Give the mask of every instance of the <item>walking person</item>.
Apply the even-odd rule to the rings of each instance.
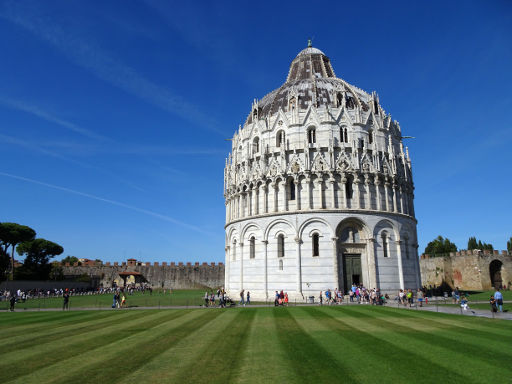
[[[69,310],[69,300],[70,296],[67,287],[63,295],[63,310]]]
[[[242,289],[240,292],[240,303],[238,304],[243,305],[245,306],[244,294],[244,290]]]
[[[494,294],[494,298],[496,302],[496,304],[500,312],[503,312],[503,298],[502,293],[501,293],[499,288],[496,288],[496,292]]]
[[[13,294],[10,299],[10,311],[13,312],[14,312],[15,305],[16,303],[16,296]]]
[[[419,303],[420,308],[421,307],[423,306],[424,294],[422,290],[420,289],[418,289],[417,294],[417,299]]]
[[[323,298],[322,291],[320,291],[319,296],[319,300],[321,307],[323,304]]]
[[[246,298],[246,304],[249,305],[250,303],[250,293],[251,292],[247,291]]]

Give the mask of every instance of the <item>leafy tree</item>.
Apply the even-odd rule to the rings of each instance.
[[[510,253],[512,253],[512,237],[510,237],[510,238],[507,242],[507,251]]]
[[[476,250],[474,249],[483,250],[488,250],[492,251],[494,249],[492,244],[488,244],[479,240],[477,242],[476,237],[470,237],[468,241],[468,244],[467,249],[470,250]]]
[[[64,278],[63,268],[59,262],[52,262],[51,265],[51,269],[49,274],[49,278],[52,280],[63,280]]]
[[[477,237],[470,237],[468,241],[467,250],[471,250],[476,249],[478,248],[478,244],[476,238]]]
[[[61,260],[61,264],[64,265],[67,263],[70,263],[70,265],[74,265],[74,263],[78,263],[79,259],[77,257],[68,255],[69,256],[67,256]]]
[[[10,260],[9,256],[4,250],[1,246],[0,248],[0,281],[2,281],[6,279],[8,274],[10,264]]]
[[[442,236],[438,236],[437,238],[432,241],[428,243],[427,247],[425,249],[424,253],[434,256],[443,254],[447,254],[451,252],[456,252],[458,247],[447,238],[443,238]]]
[[[64,250],[60,245],[44,239],[40,238],[25,242],[18,245],[17,250],[18,254],[26,256],[22,267],[18,268],[17,274],[20,278],[36,280],[45,280],[49,278],[50,272],[52,267],[49,263],[49,260],[53,257],[62,254]]]
[[[11,259],[10,263],[11,275],[11,279],[15,278],[14,277],[14,252],[17,245],[23,242],[31,241],[35,238],[36,232],[30,227],[14,223],[4,222],[6,223],[0,223],[0,247],[3,251],[2,254],[7,256],[9,247],[11,247]]]

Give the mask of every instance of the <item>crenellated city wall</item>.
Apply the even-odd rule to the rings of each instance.
[[[134,260],[130,261],[120,263],[116,262],[112,263],[108,262],[104,263],[98,262],[87,263],[87,265],[79,265],[79,262],[71,266],[68,262],[63,268],[63,272],[66,279],[75,278],[82,276],[88,276],[95,286],[111,287],[114,283],[123,287],[124,281],[120,273],[127,276],[127,272],[135,272],[136,276],[132,275],[127,277],[127,283],[134,282],[146,282],[155,288],[189,289],[198,288],[214,288],[224,286],[224,263],[178,263],[172,262],[168,264],[167,262],[158,263],[140,262]]]

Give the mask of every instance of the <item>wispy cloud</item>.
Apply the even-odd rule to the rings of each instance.
[[[30,3],[30,8],[18,2],[5,2],[0,11],[0,16],[24,28],[54,47],[75,64],[84,68],[92,73],[97,77],[145,101],[174,114],[201,127],[222,135],[226,135],[218,126],[215,121],[204,113],[196,106],[188,102],[180,96],[173,93],[168,89],[162,87],[137,73],[134,69],[111,56],[108,52],[90,42],[76,36],[69,30],[64,31],[55,20],[45,20],[37,11],[37,3]]]
[[[28,140],[18,138],[6,135],[0,133],[0,142],[6,143],[12,146],[13,145],[23,148],[33,153],[38,153],[58,159],[64,162],[80,166],[80,167],[93,170],[100,173],[107,175],[111,178],[120,182],[138,191],[146,191],[143,188],[128,180],[119,177],[117,173],[111,172],[103,167],[100,167],[74,159],[48,149],[43,145],[32,142]]]
[[[100,197],[95,195],[60,186],[40,181],[33,179],[11,174],[10,173],[0,172],[0,176],[2,176],[14,179],[60,191],[84,197],[127,209],[157,218],[200,233],[208,235],[212,234],[196,226],[183,222],[172,217],[141,208],[126,204],[121,202]]]
[[[10,108],[28,113],[55,124],[69,130],[92,139],[104,141],[109,139],[88,129],[83,128],[71,122],[62,119],[46,111],[39,107],[20,100],[2,97],[0,95],[0,104]]]

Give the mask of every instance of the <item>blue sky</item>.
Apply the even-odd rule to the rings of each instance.
[[[259,98],[284,83],[290,62],[312,36],[314,45],[329,55],[337,76],[369,92],[377,91],[384,109],[400,122],[403,134],[417,137],[408,142],[413,165],[420,251],[439,234],[448,237],[463,249],[472,235],[503,250],[512,232],[511,218],[512,68],[512,5],[509,1],[399,2],[334,2],[320,9],[311,2],[174,2],[150,0],[100,2],[62,1],[0,1],[0,221],[13,221],[32,226],[40,236],[62,244],[65,254],[116,262],[131,257],[146,261],[224,261],[224,208],[222,191],[224,159],[231,148],[228,139],[247,116],[253,99]]]

